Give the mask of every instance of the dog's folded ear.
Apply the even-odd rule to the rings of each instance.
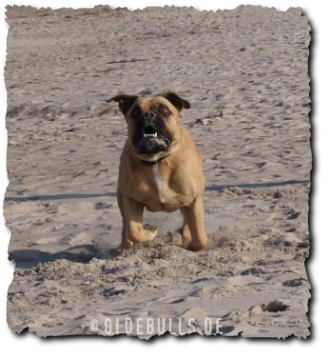
[[[176,93],[172,92],[167,92],[160,95],[165,98],[174,106],[179,110],[177,111],[181,111],[183,108],[188,109],[191,107],[190,103],[179,96]]]
[[[105,101],[108,102],[114,101],[119,103],[119,108],[124,115],[126,115],[127,112],[132,105],[136,100],[139,97],[135,95],[127,95],[123,94],[110,98],[112,99]]]

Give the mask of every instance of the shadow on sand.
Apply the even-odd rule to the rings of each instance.
[[[43,262],[59,260],[60,259],[65,259],[74,262],[86,263],[93,258],[98,257],[98,253],[94,245],[79,245],[63,251],[55,253],[51,253],[39,250],[17,250],[9,252],[8,260],[16,262],[16,268],[28,268],[33,267]]]

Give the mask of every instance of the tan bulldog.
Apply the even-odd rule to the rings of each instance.
[[[123,220],[123,224],[121,249],[129,248],[135,243],[139,243],[151,240],[157,235],[157,230],[149,230],[142,225],[144,208],[153,212],[161,211],[170,212],[180,210],[183,216],[182,239],[182,244],[185,248],[195,251],[202,250],[207,243],[204,225],[204,213],[202,197],[205,187],[205,179],[202,169],[202,153],[196,145],[188,129],[180,123],[180,113],[183,108],[190,109],[190,104],[173,92],[168,92],[153,98],[147,98],[131,95],[119,95],[108,100],[119,102],[119,107],[127,122],[128,136],[121,156],[117,192],[117,199]]]

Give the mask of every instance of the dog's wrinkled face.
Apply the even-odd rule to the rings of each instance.
[[[126,119],[128,127],[128,135],[134,150],[134,154],[141,159],[145,160],[159,158],[174,150],[178,143],[180,134],[179,123],[180,111],[184,108],[190,108],[190,104],[173,92],[168,92],[151,99],[136,96],[120,95],[110,99],[119,102],[119,107]]]
[[[132,143],[136,151],[141,154],[155,154],[161,152],[167,152],[175,136],[177,120],[177,111],[171,112],[170,105],[160,98],[153,99],[155,100],[138,99],[131,108],[128,114],[128,119],[131,125]]]

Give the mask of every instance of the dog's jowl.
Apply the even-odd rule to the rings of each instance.
[[[207,242],[204,225],[204,214],[202,197],[205,187],[205,180],[201,165],[202,161],[202,153],[196,145],[188,129],[180,123],[180,114],[181,110],[190,108],[190,104],[175,93],[168,92],[153,98],[146,98],[128,95],[119,95],[110,99],[119,103],[119,108],[124,115],[127,123],[128,137],[121,156],[117,191],[118,203],[123,219],[123,224],[121,249],[128,248],[135,243],[152,240],[157,234],[157,230],[143,228],[143,210],[172,212],[180,210],[183,217],[182,236],[184,248],[196,251],[203,249]]]

